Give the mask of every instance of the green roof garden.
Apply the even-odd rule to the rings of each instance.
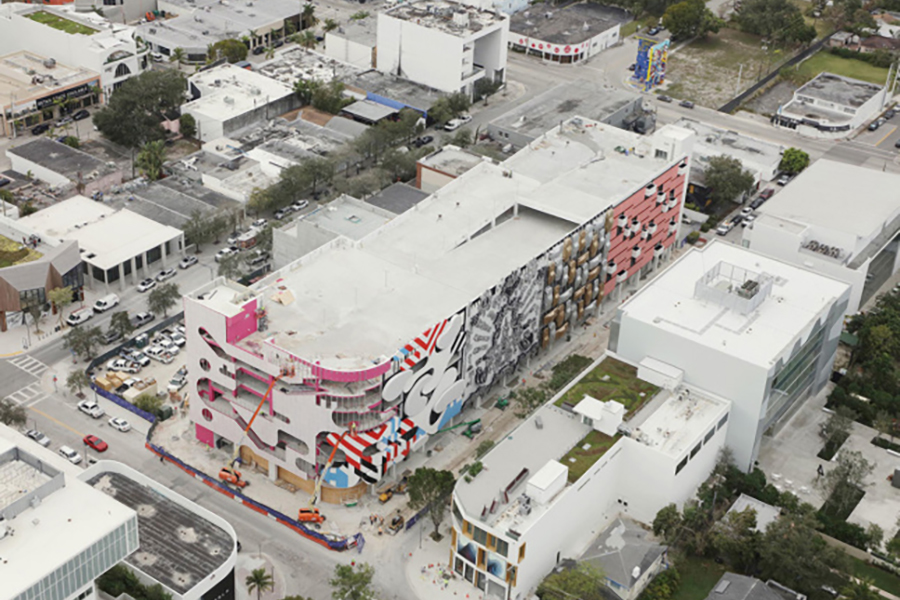
[[[98,32],[98,30],[49,12],[41,10],[27,15],[30,19],[70,34],[76,34],[91,35]]]
[[[567,391],[553,403],[557,406],[574,407],[587,395],[601,402],[615,400],[624,405],[626,411],[625,418],[629,418],[657,393],[658,387],[637,378],[637,369],[617,359],[607,357],[590,371],[586,373]]]
[[[559,461],[568,468],[568,483],[574,483],[601,457],[610,449],[621,436],[617,434],[611,437],[597,430],[592,430]]]

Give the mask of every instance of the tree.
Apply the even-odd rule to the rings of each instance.
[[[444,123],[458,116],[466,111],[470,108],[471,104],[469,97],[465,93],[458,92],[453,94],[439,98],[429,110],[428,115],[431,120],[438,124]]]
[[[128,315],[127,311],[118,311],[113,313],[108,327],[109,331],[118,333],[123,338],[128,338],[133,331],[134,328]]]
[[[24,426],[27,421],[27,414],[25,408],[9,399],[0,399],[0,422],[11,427],[17,427]]]
[[[344,95],[345,85],[336,78],[326,84],[317,86],[312,93],[311,105],[318,110],[332,114],[337,114],[351,100]]]
[[[830,416],[828,420],[822,425],[820,433],[825,440],[834,444],[840,444],[844,441],[851,431],[853,422],[856,416],[853,410],[845,406],[839,406]]]
[[[148,311],[155,313],[163,313],[164,317],[167,316],[167,311],[178,303],[181,298],[181,296],[177,283],[166,283],[156,287],[148,294]]]
[[[246,59],[248,52],[247,46],[239,40],[235,39],[225,39],[217,42],[208,47],[208,61],[211,62],[223,58],[229,63],[234,63],[242,61]]]
[[[212,238],[212,231],[209,220],[203,217],[199,210],[195,210],[192,214],[190,219],[182,226],[187,242],[196,245],[198,254],[200,252],[202,244],[209,242]]]
[[[310,105],[312,102],[313,96],[315,92],[322,84],[316,79],[303,79],[301,78],[296,81],[293,88],[294,93],[297,95],[302,105]]]
[[[227,231],[228,227],[228,217],[222,214],[218,214],[209,219],[209,225],[214,244],[219,244],[221,235]]]
[[[713,528],[711,541],[714,548],[728,559],[729,563],[740,572],[752,572],[759,548],[759,540],[760,536],[757,529],[756,511],[750,508],[740,512],[730,512]]]
[[[319,185],[331,182],[335,174],[335,165],[333,161],[327,158],[319,157],[311,157],[303,160],[299,165],[302,175],[313,194],[315,194]]]
[[[254,215],[258,215],[262,212],[267,209],[270,203],[270,197],[267,190],[256,187],[251,192],[250,197],[247,203],[247,207],[252,211]]]
[[[323,25],[323,29],[326,33],[334,30],[338,28],[339,24],[335,20],[330,18],[326,18]]]
[[[63,138],[62,142],[66,145],[75,149],[80,149],[80,140],[74,136],[68,135]]]
[[[298,44],[302,47],[308,49],[312,49],[317,45],[318,41],[314,33],[310,30],[305,30],[295,35],[295,39]]]
[[[66,380],[66,386],[74,395],[81,396],[84,388],[90,387],[91,381],[89,377],[85,371],[81,369],[76,369],[68,373]]]
[[[162,175],[162,168],[165,161],[165,144],[163,140],[154,140],[144,144],[137,156],[136,165],[146,177],[152,181],[158,180]]]
[[[755,180],[751,172],[743,168],[740,160],[724,155],[709,158],[704,178],[707,187],[711,192],[712,199],[717,202],[732,201],[740,198],[745,194],[752,190]]]
[[[472,134],[469,129],[459,129],[453,136],[449,138],[448,143],[452,144],[461,148],[466,148],[473,144]]]
[[[849,579],[848,583],[841,591],[841,595],[848,600],[881,600],[881,596],[879,592],[875,587],[872,579],[864,577],[858,578],[854,577]]]
[[[186,57],[186,53],[184,49],[180,47],[176,47],[172,52],[170,58],[170,62],[176,62],[179,68],[182,65]]]
[[[332,594],[333,600],[373,600],[377,597],[372,587],[372,580],[374,576],[374,568],[366,563],[359,563],[355,565],[336,565],[333,576],[329,583],[333,589]]]
[[[244,273],[244,264],[243,257],[239,254],[233,254],[222,258],[221,258],[218,265],[217,274],[222,277],[236,281],[240,279]]]
[[[869,541],[868,546],[868,550],[880,551],[882,543],[884,539],[884,530],[878,525],[874,523],[870,523],[866,530],[866,535]]]
[[[97,349],[101,346],[103,339],[102,330],[98,327],[89,328],[82,326],[71,329],[64,337],[64,348],[71,350],[74,354],[86,360],[92,359],[95,355]]]
[[[579,562],[576,566],[569,568],[563,568],[548,575],[538,586],[536,594],[544,600],[567,600],[574,598],[581,600],[604,600],[605,596],[602,591],[605,587],[603,573],[597,568],[586,562]]]
[[[308,3],[303,6],[301,14],[301,29],[306,29],[315,26],[319,21],[315,14],[315,7],[312,3]]]
[[[453,475],[450,471],[433,469],[425,467],[417,468],[409,479],[408,486],[410,505],[415,511],[428,507],[430,517],[434,525],[434,530],[432,537],[436,540],[440,540],[439,527],[445,514],[447,499],[453,489],[455,481]]]
[[[197,132],[196,119],[190,114],[186,113],[181,115],[179,119],[180,128],[179,126],[180,133],[185,137],[190,138],[194,138]]]
[[[895,420],[887,411],[881,410],[876,415],[873,425],[875,429],[879,432],[879,435],[886,435],[890,437],[890,443],[893,444],[893,441],[895,429]]]
[[[163,139],[165,135],[161,125],[166,113],[179,107],[183,102],[185,90],[184,76],[176,70],[147,70],[139,75],[125,80],[108,101],[106,106],[94,114],[93,123],[101,133],[112,141],[130,149],[137,149],[149,141]]]
[[[702,0],[684,0],[668,7],[663,17],[663,24],[671,33],[673,39],[689,39],[695,37],[703,38],[709,33],[717,33],[725,23],[710,11]]]
[[[800,149],[791,147],[785,150],[782,156],[782,159],[779,166],[779,170],[787,173],[794,174],[801,172],[809,165],[810,159],[809,154]]]
[[[157,415],[163,406],[163,400],[157,395],[148,393],[144,393],[136,397],[133,402],[134,406],[149,413]]]
[[[838,457],[835,466],[824,475],[816,480],[816,486],[820,488],[826,497],[826,502],[822,509],[825,513],[842,514],[851,508],[859,499],[862,492],[867,485],[866,480],[874,470],[874,466],[857,451],[843,451]]]
[[[416,171],[417,155],[411,152],[401,152],[393,149],[386,152],[382,159],[381,166],[389,175],[392,181],[408,180],[415,176]]]
[[[35,303],[25,307],[24,310],[32,319],[35,329],[35,333],[41,333],[40,326],[40,322],[44,313],[40,304]]]
[[[51,289],[47,293],[47,298],[56,309],[58,313],[60,326],[63,326],[64,309],[73,303],[73,289],[69,286],[64,287]]]
[[[652,524],[652,528],[654,535],[663,539],[667,544],[672,545],[677,538],[682,526],[682,517],[676,505],[672,503],[659,510]]]
[[[257,599],[260,600],[262,592],[272,590],[274,586],[274,578],[267,572],[265,568],[258,568],[252,570],[251,574],[246,576],[245,581],[248,591],[251,595],[255,589],[257,595]]]

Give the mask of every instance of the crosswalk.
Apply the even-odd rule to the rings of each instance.
[[[48,366],[40,361],[28,355],[23,355],[12,359],[8,362],[16,367],[38,378],[42,373],[48,369]]]
[[[35,405],[45,399],[48,395],[42,388],[39,380],[7,396],[6,399],[10,400],[16,404],[27,408]]]

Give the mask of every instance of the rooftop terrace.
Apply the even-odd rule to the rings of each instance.
[[[468,37],[484,29],[500,23],[507,19],[504,15],[447,0],[431,0],[417,2],[403,3],[381,14],[401,20],[413,21],[418,25],[460,37]]]
[[[86,25],[45,10],[39,10],[26,15],[26,17],[37,22],[47,25],[55,29],[71,34],[91,35],[99,31]]]
[[[634,414],[650,399],[657,393],[658,388],[652,384],[648,383],[637,378],[637,369],[615,358],[608,357],[581,377],[578,382],[556,400],[555,405],[562,407],[566,405],[573,408],[587,395],[599,401],[615,400],[623,404],[626,410],[626,417]]]

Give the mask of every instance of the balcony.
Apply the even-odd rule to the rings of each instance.
[[[349,427],[351,423],[355,423],[359,433],[376,427],[384,423],[395,415],[395,409],[383,412],[336,412],[332,413],[332,419],[334,424],[339,427]]]

